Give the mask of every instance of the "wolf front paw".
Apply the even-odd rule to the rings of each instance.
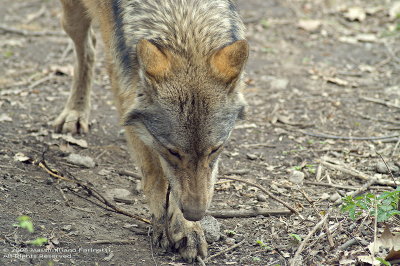
[[[74,134],[76,133],[80,134],[83,133],[87,133],[89,130],[88,115],[89,117],[88,112],[65,109],[64,110],[56,119],[52,124],[55,129],[56,132],[63,133],[70,133]]]
[[[207,256],[207,248],[208,248],[204,233],[199,223],[197,222],[191,222],[186,220],[182,217],[181,219],[177,220],[170,221],[166,226],[165,223],[153,223],[153,243],[158,246],[166,250],[171,250],[178,251],[182,257],[186,261],[191,262],[195,261],[197,256],[204,258]]]

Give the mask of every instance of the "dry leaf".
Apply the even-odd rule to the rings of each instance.
[[[16,161],[23,162],[27,162],[31,160],[31,158],[30,158],[24,154],[20,152],[16,153],[14,156],[14,160]]]
[[[400,13],[400,1],[397,1],[393,3],[388,12],[388,14],[391,20],[395,20]]]
[[[0,122],[11,122],[12,120],[12,118],[6,114],[4,113],[0,115]]]
[[[358,43],[358,41],[355,37],[347,36],[342,36],[338,38],[339,41],[345,43],[354,44]]]
[[[352,7],[347,10],[347,11],[344,15],[344,17],[351,21],[360,21],[360,22],[364,21],[366,17],[366,13],[364,9],[360,7]]]
[[[56,134],[52,134],[52,138],[55,139],[62,139],[68,142],[68,143],[77,145],[83,148],[88,148],[88,145],[86,140],[82,139],[77,139],[73,137],[70,135]]]
[[[374,249],[375,253],[379,251],[379,248],[385,248],[391,250],[393,249],[395,251],[400,251],[400,234],[394,235],[390,232],[390,227],[386,226],[380,238],[377,239],[376,243],[372,242],[368,247],[371,252],[371,254]]]
[[[349,84],[349,82],[345,80],[338,78],[330,77],[326,77],[324,78],[327,82],[331,83],[341,86],[348,86]]]
[[[378,42],[378,37],[377,39],[376,35],[372,34],[359,34],[354,37],[358,40],[356,41],[363,42]]]
[[[321,25],[321,21],[317,20],[300,20],[297,25],[300,28],[307,31],[316,31]]]

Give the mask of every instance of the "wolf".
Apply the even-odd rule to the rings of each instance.
[[[207,244],[199,222],[205,214],[210,204],[217,175],[219,156],[231,133],[236,121],[244,116],[246,105],[242,92],[244,87],[243,74],[249,51],[249,47],[244,35],[244,27],[236,9],[235,3],[230,0],[60,0],[63,8],[62,27],[74,42],[76,61],[71,92],[64,108],[53,124],[57,132],[86,133],[89,129],[90,95],[95,55],[94,49],[96,41],[90,25],[94,22],[98,23],[105,48],[105,54],[115,102],[132,156],[141,172],[143,189],[151,211],[153,228],[152,241],[163,248],[178,251],[184,260],[193,261],[198,256],[207,257]]]

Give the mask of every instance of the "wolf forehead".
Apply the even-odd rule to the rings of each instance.
[[[240,103],[231,104],[226,102],[221,102],[218,104],[208,102],[207,99],[196,97],[190,97],[184,100],[177,98],[175,100],[169,99],[164,99],[164,101],[159,101],[143,108],[134,109],[125,116],[125,125],[136,125],[140,123],[144,125],[150,135],[166,147],[176,147],[188,152],[190,151],[203,152],[207,149],[223,143],[228,137],[234,126],[235,122],[241,115],[244,108],[244,104]]]

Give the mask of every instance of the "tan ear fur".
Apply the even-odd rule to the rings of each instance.
[[[232,81],[238,77],[242,70],[246,61],[247,61],[249,48],[246,40],[240,40],[222,48],[217,51],[212,55],[210,63],[213,70],[217,77],[228,83],[232,82]]]
[[[147,40],[143,39],[138,42],[137,47],[137,54],[139,58],[140,62],[143,66],[145,70],[147,75],[157,79],[161,78],[167,75],[171,69],[171,65],[170,58],[167,53],[165,53],[156,46]]]

